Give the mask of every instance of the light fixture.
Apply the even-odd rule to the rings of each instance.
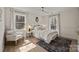
[[[47,15],[49,15],[49,11],[48,13],[45,9],[45,7],[41,7],[41,11]]]
[[[44,7],[41,7],[42,11],[44,11]]]

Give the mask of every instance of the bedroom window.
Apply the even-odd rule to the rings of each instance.
[[[57,21],[56,20],[56,16],[51,16],[49,20],[49,30],[56,30],[57,26],[56,25]]]
[[[56,17],[52,17],[51,22],[51,29],[56,30]]]
[[[16,15],[15,18],[15,22],[16,26],[15,24],[16,29],[24,29],[25,25],[25,16],[21,15]]]
[[[59,35],[60,31],[60,14],[55,14],[57,15],[52,15],[50,16],[48,22],[49,20],[49,26],[48,24],[49,28],[49,32],[50,31],[56,30],[58,33]]]

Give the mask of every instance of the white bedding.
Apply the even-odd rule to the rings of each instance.
[[[53,32],[47,31],[42,31],[40,32],[40,36],[46,43],[50,43],[52,39],[53,41],[58,35],[57,31],[51,31]]]
[[[51,40],[55,39],[58,35],[58,32],[55,30],[51,31],[47,30],[42,29],[44,30],[40,29],[39,30],[39,26],[35,28],[33,32],[33,35],[37,38],[44,40],[46,43],[50,43],[51,41]]]

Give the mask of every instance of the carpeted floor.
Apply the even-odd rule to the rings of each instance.
[[[41,40],[38,42],[36,43],[45,49],[50,52],[69,52],[70,46],[72,41],[68,39],[60,38],[57,37],[54,41],[53,39],[50,44],[48,44]]]

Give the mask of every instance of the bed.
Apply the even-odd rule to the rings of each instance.
[[[35,36],[36,38],[44,40],[45,42],[49,44],[51,41],[52,40],[53,40],[58,36],[58,32],[55,30],[51,31],[44,29],[43,29],[38,26],[39,27],[35,27],[35,29],[33,31],[34,38]]]
[[[49,44],[51,41],[55,39],[58,35],[57,31],[50,31],[52,32],[48,31],[41,31],[40,34],[40,38],[45,41],[45,42]]]

